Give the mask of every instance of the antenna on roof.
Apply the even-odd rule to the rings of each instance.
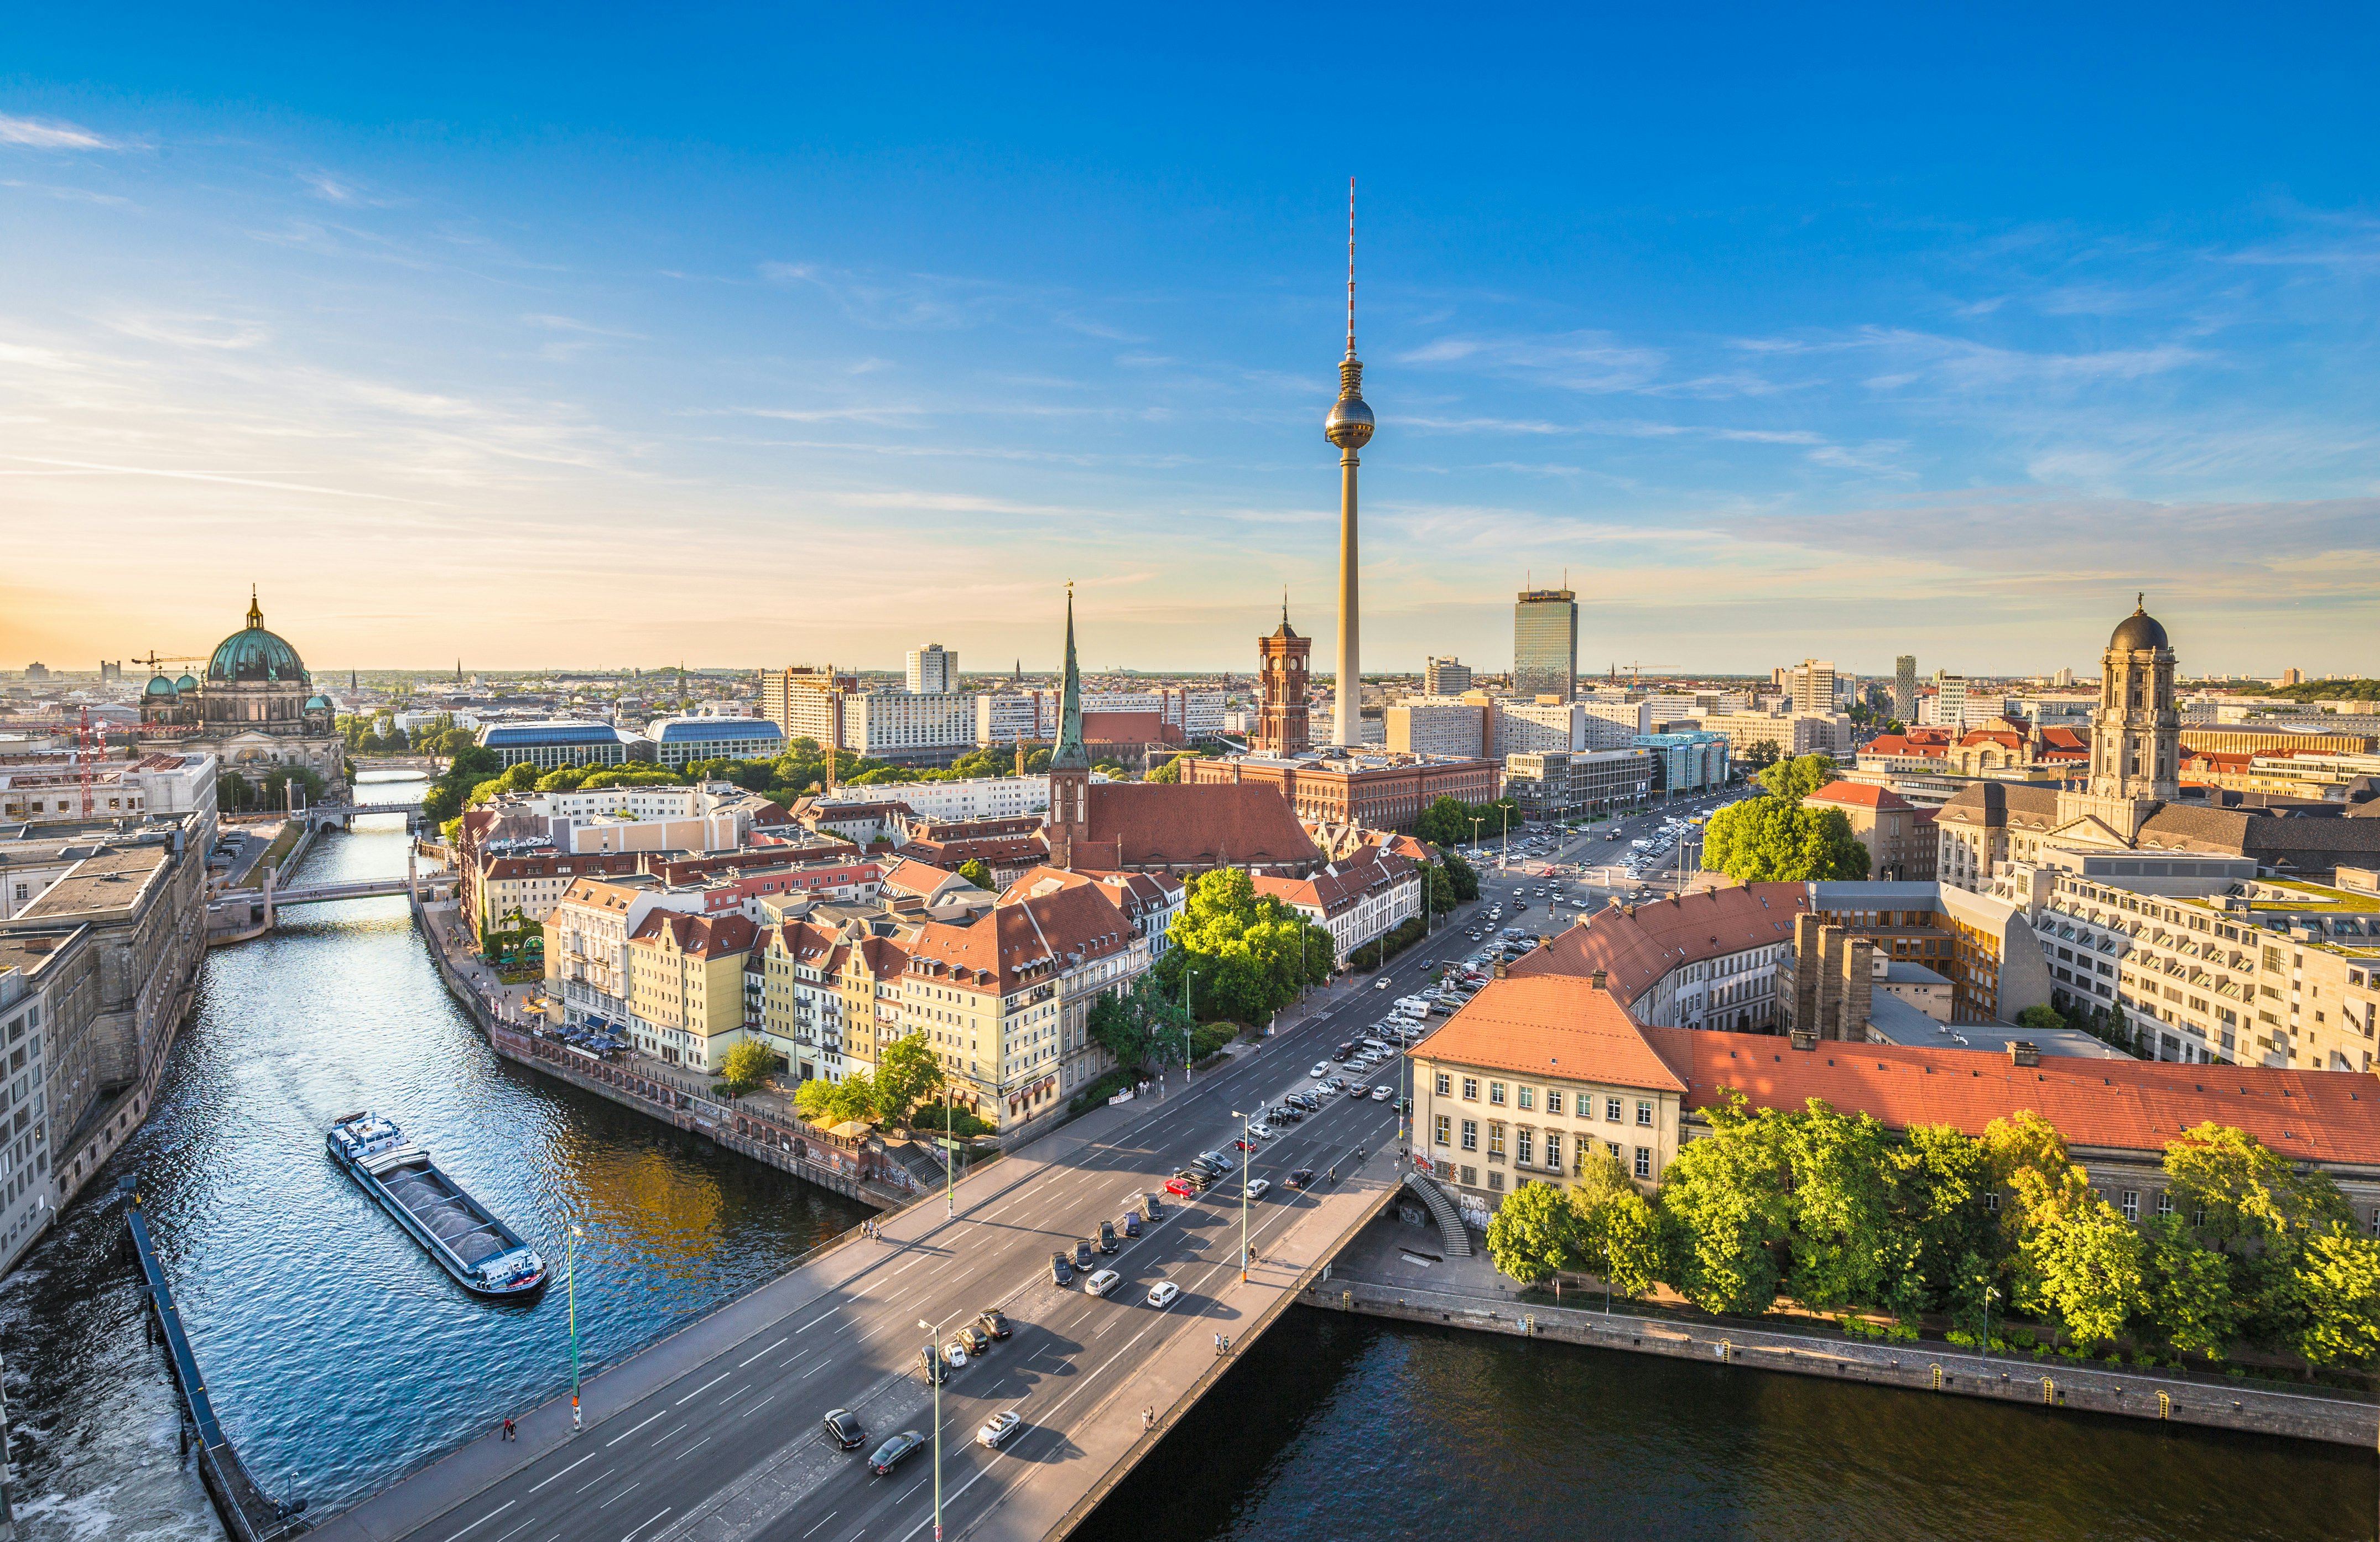
[[[1347,354],[1352,358],[1355,353],[1354,326],[1355,281],[1354,274],[1355,235],[1355,178],[1351,176],[1349,200]]]

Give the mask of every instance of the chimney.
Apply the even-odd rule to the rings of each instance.
[[[2040,1061],[2040,1052],[2036,1043],[2026,1040],[2013,1040],[2008,1045],[2012,1062],[2015,1067],[2038,1067]]]
[[[1860,937],[1850,939],[1845,964],[1841,1023],[1837,1036],[1847,1040],[1865,1041],[1873,998],[1876,947],[1872,939]]]
[[[1817,1036],[1815,1031],[1803,1028],[1792,1029],[1790,1035],[1791,1047],[1795,1050],[1807,1051],[1815,1050]]]
[[[1496,979],[1502,979],[1508,977],[1508,965],[1505,958],[1499,956],[1491,965],[1491,977]]]
[[[1597,991],[1608,991],[1607,970],[1597,969],[1591,974],[1591,986]]]
[[[1805,913],[1795,916],[1792,954],[1794,962],[1794,996],[1791,1009],[1791,1022],[1815,1032],[1823,1026],[1819,1009],[1821,996],[1822,924],[1818,917]]]

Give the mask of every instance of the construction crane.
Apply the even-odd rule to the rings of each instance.
[[[152,651],[148,657],[132,656],[127,662],[147,665],[154,674],[159,672],[163,662],[199,662],[208,657],[203,655],[193,656],[157,655]]]
[[[1625,666],[1613,662],[1610,666],[1612,679],[1616,681],[1617,670],[1621,667],[1629,668],[1632,673],[1632,689],[1638,684],[1641,669],[1649,667],[1658,670],[1665,670],[1682,667],[1660,663],[1650,663],[1639,662],[1633,662]]]
[[[12,728],[28,728],[58,731],[73,735],[74,772],[79,790],[82,818],[88,820],[95,816],[94,762],[104,758],[106,750],[106,722],[93,722],[89,707],[84,706],[76,718],[40,720],[9,719],[6,725]]]

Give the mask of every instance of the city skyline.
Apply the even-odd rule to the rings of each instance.
[[[1301,632],[1330,635],[1335,489],[1315,431],[1340,321],[1342,177],[1366,179],[1366,350],[1391,437],[1368,461],[1363,577],[1368,662],[1414,670],[1431,653],[1507,665],[1506,594],[1567,565],[1581,594],[1579,660],[1747,674],[1816,652],[1876,676],[1900,653],[1973,674],[2089,667],[2097,619],[2145,587],[2210,674],[2374,674],[2375,484],[2362,280],[2380,255],[2365,134],[2324,76],[2343,61],[2178,28],[2121,79],[2023,51],[2021,31],[1960,40],[1961,67],[2029,105],[1988,119],[1863,67],[1927,40],[1744,36],[1711,60],[1703,120],[1645,127],[1655,89],[1615,63],[1664,35],[1597,26],[1593,77],[1568,94],[1507,89],[1538,65],[1457,49],[1426,67],[1359,40],[1349,62],[1380,93],[1434,91],[1432,111],[1372,126],[1352,165],[1317,158],[1338,109],[1288,88],[1294,67],[1197,41],[1154,63],[1129,106],[1063,86],[1094,55],[947,31],[885,70],[799,71],[799,91],[762,112],[739,64],[659,82],[677,41],[600,33],[569,72],[522,69],[543,29],[496,27],[460,62],[431,39],[203,33],[162,13],[127,38],[62,18],[30,25],[0,103],[0,202],[21,237],[1,261],[18,298],[0,318],[0,478],[13,514],[0,584],[0,665],[191,651],[225,631],[249,582],[324,668],[549,667],[688,654],[684,616],[753,665],[835,658],[889,668],[929,636],[967,656],[1033,655],[1056,569],[1077,577],[1105,666],[1248,672],[1284,583]],[[1768,117],[1796,63],[1840,74],[1840,104]],[[800,56],[874,57],[875,34],[829,26]],[[2176,92],[2215,75],[2223,104],[2175,118]]]

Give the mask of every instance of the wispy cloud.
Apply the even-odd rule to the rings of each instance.
[[[0,114],[0,144],[11,144],[34,149],[60,151],[106,151],[125,148],[121,142],[79,126],[55,120],[43,120]]]

